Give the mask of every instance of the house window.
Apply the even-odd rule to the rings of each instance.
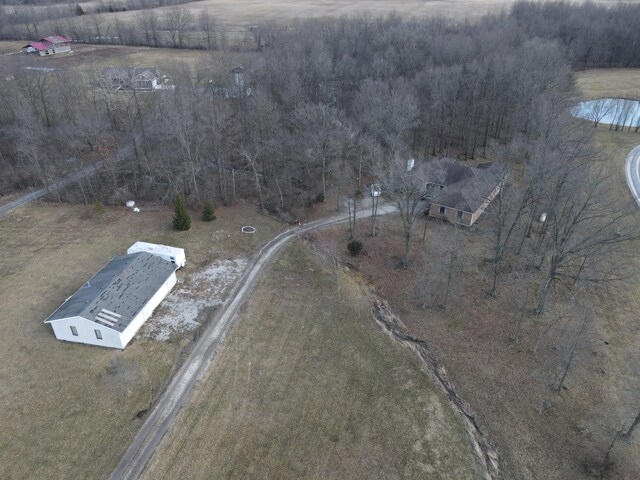
[[[439,213],[440,215],[444,215],[446,211],[446,207],[442,206],[440,206],[439,209]]]
[[[462,220],[463,218],[463,212],[461,211],[457,211],[457,219]]]
[[[94,331],[96,336],[96,338],[101,340],[102,338],[102,334],[100,330],[99,329],[95,329]]]
[[[78,336],[78,332],[76,327],[74,326],[70,326],[71,332],[73,336]]]

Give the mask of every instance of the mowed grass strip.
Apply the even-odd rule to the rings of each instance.
[[[328,266],[323,259],[300,242],[288,248],[265,274],[240,315],[201,383],[154,456],[144,479],[188,478],[192,479],[231,478],[325,479],[392,478],[475,478],[476,472],[468,437],[443,396],[430,382],[413,354],[394,343],[378,329],[371,315],[371,304],[351,277]]]
[[[124,208],[108,208],[104,215],[93,214],[92,207],[61,205],[32,205],[21,208],[0,219],[0,327],[3,333],[0,337],[0,479],[96,479],[108,477],[143,421],[136,414],[149,408],[152,400],[161,393],[182,352],[188,351],[193,332],[179,335],[168,342],[135,339],[124,351],[58,341],[43,320],[111,258],[126,253],[127,248],[137,240],[169,244],[186,248],[187,266],[179,272],[179,279],[214,261],[250,255],[257,247],[281,228],[280,224],[256,213],[252,206],[216,209],[217,220],[210,223],[199,221],[194,211],[191,232],[177,232],[171,229],[171,209],[143,206],[140,214]],[[258,231],[253,235],[243,235],[239,229],[246,224],[254,224]]]

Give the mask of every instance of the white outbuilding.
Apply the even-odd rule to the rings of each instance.
[[[184,267],[186,263],[186,258],[184,249],[180,248],[163,245],[144,242],[137,242],[127,250],[128,254],[143,252],[149,253],[160,257],[168,261],[176,264],[178,269]]]
[[[115,257],[58,308],[45,322],[51,325],[57,339],[107,347],[123,349],[177,282],[176,272],[179,263],[166,260],[163,256],[144,252],[137,252],[131,254]]]

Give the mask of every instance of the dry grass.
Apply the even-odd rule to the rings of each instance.
[[[121,254],[137,239],[180,246],[186,248],[188,265],[179,273],[182,277],[213,261],[250,255],[260,243],[274,234],[280,227],[277,223],[256,214],[254,207],[216,208],[217,221],[205,223],[194,218],[192,230],[184,233],[174,232],[170,225],[171,212],[167,209],[142,206],[142,213],[137,215],[124,209],[109,209],[102,217],[92,213],[88,207],[60,205],[34,205],[22,208],[0,220],[0,242],[3,254],[0,260],[0,327],[4,333],[0,339],[0,405],[2,432],[0,439],[0,478],[105,478],[118,461],[124,449],[142,423],[135,413],[146,409],[163,388],[182,353],[189,348],[192,334],[175,336],[170,343],[136,339],[123,351],[59,342],[43,320],[66,298],[113,256]],[[254,223],[259,230],[252,237],[238,232],[244,223]]]
[[[371,315],[371,304],[352,277],[332,268],[319,256],[299,242],[285,251],[264,276],[213,362],[209,371],[154,458],[144,478],[269,478],[288,479],[311,478],[403,478],[475,478],[475,468],[466,434],[442,395],[427,379],[414,356],[381,333]]]
[[[270,1],[260,0],[205,0],[184,4],[196,15],[206,9],[221,23],[231,26],[244,26],[267,21],[278,23],[284,23],[296,18],[302,18],[351,15],[365,13],[378,16],[388,14],[393,12],[406,17],[445,16],[460,19],[477,19],[489,13],[498,13],[514,4],[516,0],[460,0],[444,1],[434,0],[430,1],[404,0],[400,2],[391,0],[274,0]],[[104,17],[132,18],[136,12],[117,12],[119,13],[103,14]],[[610,5],[615,4],[617,0],[595,0],[596,4]],[[157,9],[160,13],[170,7]]]
[[[72,44],[73,52],[43,57],[23,54],[20,50],[24,43],[2,41],[0,45],[0,53],[7,52],[2,58],[3,67],[10,71],[17,72],[23,68],[43,67],[81,72],[89,76],[91,80],[96,80],[96,75],[103,67],[114,66],[147,66],[170,67],[180,63],[192,68],[198,65],[207,65],[217,63],[217,58],[220,54],[198,50],[183,50],[160,48],[119,46],[111,45],[96,45]]]
[[[619,97],[640,99],[640,69],[593,69],[580,72],[576,74],[576,84],[582,92],[585,99],[589,99],[607,97]]]

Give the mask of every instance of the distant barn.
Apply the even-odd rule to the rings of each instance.
[[[52,326],[56,339],[122,349],[126,346],[160,303],[177,283],[176,272],[180,265],[166,259],[161,255],[141,251],[114,258],[109,262],[44,321]],[[159,246],[158,251],[163,252],[169,247]],[[174,249],[173,254],[177,251],[185,252],[181,249]],[[184,264],[183,257],[179,263]]]
[[[29,43],[22,48],[23,52],[31,54],[35,54],[41,56],[52,55],[56,53],[71,52],[70,40],[66,37],[61,35],[54,35],[52,36],[44,37],[38,41]]]

